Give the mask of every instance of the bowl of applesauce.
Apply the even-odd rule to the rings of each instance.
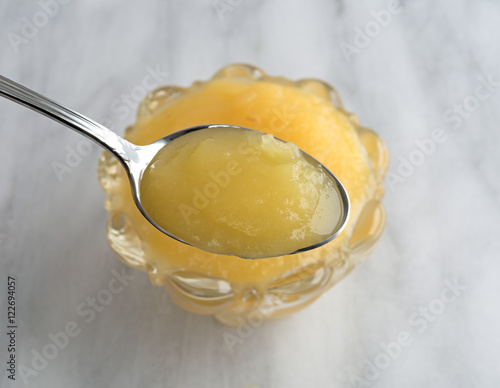
[[[126,174],[119,162],[107,152],[103,152],[98,163],[99,181],[106,194],[105,208],[110,215],[107,227],[107,238],[111,248],[127,265],[147,272],[153,284],[166,287],[174,301],[182,308],[195,313],[213,315],[224,324],[239,325],[255,316],[259,319],[284,316],[307,306],[341,279],[372,251],[384,230],[385,214],[381,201],[384,192],[383,180],[388,164],[388,152],[385,143],[374,131],[360,126],[356,117],[345,110],[336,91],[326,83],[314,79],[292,80],[269,76],[257,67],[237,64],[224,67],[209,80],[194,82],[190,87],[165,86],[150,92],[139,106],[136,122],[126,129],[124,138],[138,145],[145,145],[178,130],[204,124],[228,124],[254,129],[292,143],[322,163],[335,174],[347,191],[351,204],[350,219],[342,233],[332,241],[315,249],[295,254],[254,260],[210,252],[184,244],[165,235],[149,223],[135,206]],[[238,196],[225,197],[223,201],[213,201],[211,195],[223,192],[226,176],[237,175],[237,167],[229,165],[227,171],[191,175],[198,189],[185,200],[194,213],[199,205],[216,213],[222,208],[230,208],[233,218],[237,220]],[[257,177],[241,184],[243,189],[257,184],[267,186],[271,196],[278,182],[273,180],[265,181]],[[252,233],[236,221],[230,233]],[[283,238],[280,230],[271,228],[265,238]],[[184,217],[191,211],[186,207]],[[177,190],[174,182],[170,189]]]

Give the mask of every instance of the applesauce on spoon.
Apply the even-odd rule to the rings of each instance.
[[[140,189],[142,202],[149,216],[162,227],[189,244],[210,252],[249,258],[271,257],[292,253],[323,242],[336,233],[340,222],[344,223],[347,217],[343,215],[344,204],[336,185],[320,164],[307,158],[293,143],[287,143],[277,140],[271,135],[249,130],[216,127],[189,133],[176,139],[160,150],[143,174]]]

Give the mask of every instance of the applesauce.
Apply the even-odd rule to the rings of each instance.
[[[385,223],[385,213],[380,201],[383,194],[382,182],[388,163],[387,149],[382,139],[374,132],[359,125],[355,116],[345,111],[336,92],[328,84],[315,80],[303,80],[296,82],[268,76],[259,69],[246,65],[233,65],[222,69],[210,81],[194,83],[190,88],[164,87],[150,93],[140,106],[136,123],[127,129],[125,137],[136,144],[148,144],[172,132],[201,124],[227,124],[245,127],[271,134],[285,141],[293,143],[322,163],[339,178],[348,192],[351,202],[351,216],[346,228],[336,239],[316,249],[298,254],[251,260],[204,251],[178,242],[165,235],[152,226],[135,207],[126,175],[120,164],[105,152],[101,159],[99,169],[100,182],[107,194],[106,208],[110,214],[108,229],[108,240],[113,250],[130,266],[148,271],[153,284],[166,286],[175,302],[189,311],[205,314],[215,314],[223,323],[236,324],[250,314],[261,313],[267,317],[284,315],[304,307],[344,276],[372,250],[382,233]]]
[[[218,127],[194,131],[177,138],[160,150],[145,171],[140,185],[141,201],[149,216],[161,227],[191,245],[209,252],[253,259],[285,255],[327,240],[336,231],[342,216],[342,200],[334,182],[320,164],[308,158],[292,143],[281,142],[271,135],[244,129]]]

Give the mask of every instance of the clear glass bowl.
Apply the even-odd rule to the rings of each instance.
[[[164,286],[168,289],[174,301],[183,308],[194,313],[215,315],[218,320],[228,325],[240,325],[246,322],[287,315],[308,305],[341,279],[372,251],[383,231],[385,223],[385,211],[380,201],[384,193],[382,183],[388,164],[388,152],[384,142],[374,131],[360,126],[356,117],[345,111],[337,93],[330,85],[317,80],[307,79],[294,82],[287,79],[267,76],[262,70],[250,65],[230,65],[217,72],[211,80],[241,80],[245,82],[266,82],[299,89],[327,101],[347,120],[355,132],[369,172],[362,197],[356,199],[348,226],[338,238],[322,247],[299,254],[267,259],[246,260],[230,256],[211,254],[175,241],[159,232],[147,222],[133,205],[128,180],[120,164],[107,151],[101,155],[98,166],[99,181],[107,195],[105,206],[110,215],[107,230],[108,241],[113,251],[129,266],[147,271],[153,284]],[[173,86],[162,87],[148,94],[139,107],[137,123],[126,130],[125,136],[133,141],[140,123],[158,114],[189,92],[203,87],[206,82],[197,82],[185,89]],[[276,120],[273,134],[286,140],[286,133]],[[249,126],[238,122],[226,122],[221,119],[219,123]],[[322,162],[320,156],[306,150]],[[172,128],[163,135],[181,128]],[[268,132],[261,124],[259,130]]]

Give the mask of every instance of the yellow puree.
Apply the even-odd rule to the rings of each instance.
[[[250,258],[272,257],[291,253],[303,248],[322,242],[335,232],[341,213],[341,206],[335,184],[319,164],[305,156],[294,144],[279,141],[269,134],[235,128],[209,128],[187,134],[173,141],[161,150],[146,170],[141,182],[141,199],[146,210],[153,220],[166,230],[187,243],[210,252]]]
[[[110,206],[126,214],[142,242],[143,250],[149,264],[157,268],[159,273],[170,269],[185,268],[198,273],[220,277],[232,282],[251,282],[255,284],[266,281],[307,263],[323,260],[328,261],[348,234],[372,189],[369,181],[372,174],[372,168],[355,128],[344,112],[333,107],[330,100],[285,84],[268,81],[248,81],[244,79],[216,79],[190,88],[181,96],[150,116],[140,114],[137,122],[127,134],[128,139],[137,144],[148,144],[172,132],[196,125],[219,123],[242,126],[269,133],[294,144],[317,159],[333,172],[345,186],[351,201],[351,214],[349,223],[342,233],[331,242],[317,249],[293,255],[255,260],[250,260],[207,252],[176,241],[165,235],[150,224],[136,208],[131,196],[129,184],[124,173],[117,189],[119,193]]]

